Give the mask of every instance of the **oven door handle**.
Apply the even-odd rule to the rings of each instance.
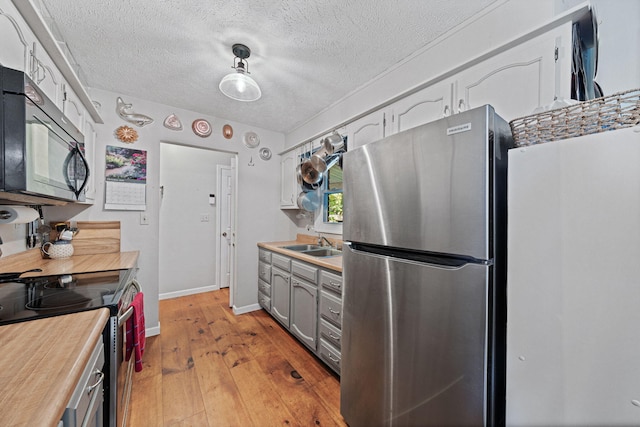
[[[118,317],[118,327],[120,327],[130,318],[133,313],[133,306],[129,306],[122,315]],[[141,288],[138,282],[134,279],[129,283],[128,288],[133,287],[137,292],[141,292]],[[127,292],[128,290],[127,288],[123,294]]]
[[[120,327],[132,316],[134,308],[132,307],[134,306],[130,306],[122,315],[118,317],[118,327]]]

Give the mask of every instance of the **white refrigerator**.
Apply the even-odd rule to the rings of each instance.
[[[508,181],[507,355],[506,390],[506,425],[514,426],[640,425],[640,126],[510,150]]]

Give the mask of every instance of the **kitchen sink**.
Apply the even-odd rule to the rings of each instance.
[[[317,245],[309,244],[303,244],[305,245],[300,244],[302,245],[298,245],[284,246],[281,248],[291,250],[293,251],[304,252],[308,251],[313,250],[323,249],[323,247]]]
[[[310,250],[306,251],[301,251],[306,255],[308,255],[316,257],[327,257],[341,255],[342,251],[334,249],[325,248],[321,248],[321,249]]]

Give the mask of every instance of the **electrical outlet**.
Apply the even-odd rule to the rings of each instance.
[[[149,219],[146,213],[147,212],[140,212],[140,224],[143,225],[149,225]]]
[[[209,222],[210,220],[209,214],[201,214],[200,219],[201,222]]]

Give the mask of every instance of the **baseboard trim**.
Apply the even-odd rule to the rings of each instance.
[[[259,310],[262,308],[258,303],[254,303],[256,304],[247,305],[249,306],[238,307],[234,305],[232,309],[235,315],[239,315]]]
[[[158,326],[145,329],[145,333],[146,337],[154,336],[156,335],[160,335],[160,324],[158,324]]]
[[[159,294],[159,300],[163,300],[196,294],[201,293],[212,291],[219,290],[219,286],[206,286],[204,287],[187,289],[179,291],[170,292],[164,293]]]

